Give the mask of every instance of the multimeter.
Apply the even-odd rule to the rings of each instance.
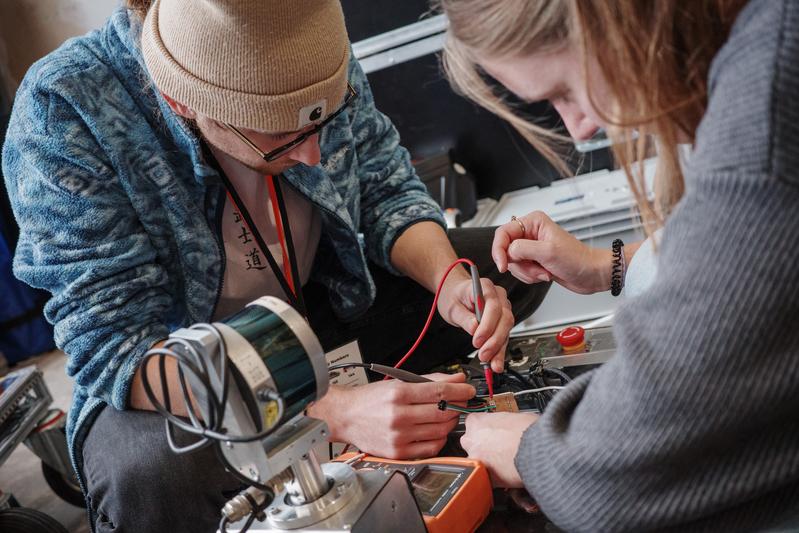
[[[488,515],[493,505],[492,487],[487,469],[479,462],[465,458],[451,457],[440,457],[422,460],[404,461],[387,459],[354,453],[349,453],[337,457],[335,461],[348,463],[356,470],[366,469],[390,471],[400,471],[407,475],[413,488],[414,495],[429,533],[474,532]]]

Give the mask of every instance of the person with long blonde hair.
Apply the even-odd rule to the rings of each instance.
[[[145,364],[147,354],[177,330],[200,322],[222,322],[262,296],[278,297],[304,316],[327,353],[346,345],[346,353],[370,363],[396,364],[419,334],[420,309],[429,308],[435,290],[437,307],[425,327],[427,338],[403,367],[419,373],[478,349],[480,358],[501,370],[511,327],[534,311],[549,286],[530,287],[494,269],[489,256],[493,230],[480,228],[447,231],[444,216],[418,176],[392,122],[376,108],[369,83],[352,51],[340,0],[125,0],[99,29],[70,40],[31,66],[18,90],[2,151],[2,174],[20,231],[13,271],[25,283],[52,293],[44,310],[75,386],[65,429],[69,455],[86,502],[92,531],[177,532],[216,531],[224,502],[254,481],[218,460],[222,441],[196,441],[183,431],[165,433],[162,412],[201,420],[196,403],[186,400],[182,371],[170,356],[160,364]],[[458,412],[439,410],[439,401],[465,402],[476,393],[462,375],[432,374],[432,383],[378,381],[351,388],[334,384],[305,411],[326,423],[326,437],[376,455],[399,459],[435,455],[458,423]],[[474,282],[468,271],[452,264],[462,256],[489,268],[479,273],[484,305],[479,322],[474,311]],[[317,390],[303,383],[303,364],[284,367],[297,408]],[[223,430],[227,422],[205,418],[206,429]]]
[[[542,415],[499,413],[469,415],[462,443],[469,455],[487,464],[496,486],[526,487],[555,525],[570,531],[669,530],[789,530],[799,507],[799,260],[799,105],[794,102],[799,89],[799,4],[788,0],[571,0],[441,0],[450,22],[443,63],[455,89],[512,123],[542,153],[558,164],[558,135],[517,116],[491,85],[495,80],[524,101],[550,101],[573,139],[589,138],[602,126],[615,142],[614,154],[628,176],[647,233],[661,235],[654,247],[624,246],[626,264],[639,262],[646,252],[658,267],[650,286],[620,305],[613,321],[618,352],[608,363],[576,379],[556,396]],[[591,294],[625,282],[612,276],[611,252],[582,244],[539,211],[508,222],[497,230],[492,251],[497,267],[528,283],[552,280],[576,292]],[[642,156],[652,140],[660,157],[653,190],[647,191],[642,174]],[[690,153],[681,165],[680,147],[688,144]]]

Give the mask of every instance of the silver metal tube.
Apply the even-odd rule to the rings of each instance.
[[[360,60],[401,46],[409,44],[420,39],[445,32],[448,26],[448,19],[442,14],[405,26],[353,43],[352,47],[355,57]]]
[[[470,274],[472,282],[474,300],[474,310],[477,321],[481,323],[483,310],[484,298],[478,268],[474,265],[470,265]]]
[[[294,505],[304,504],[313,501],[324,495],[329,489],[329,484],[327,479],[323,472],[313,449],[290,467],[294,475],[294,480],[287,485],[287,490]]]

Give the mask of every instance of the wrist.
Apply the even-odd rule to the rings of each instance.
[[[352,391],[349,389],[337,386],[331,386],[325,396],[308,407],[307,412],[308,416],[322,420],[327,423],[329,432],[329,440],[336,442],[348,442],[346,435],[347,433],[347,416],[341,417],[340,414],[347,411],[348,396]]]
[[[449,288],[465,281],[471,281],[471,277],[464,267],[464,265],[458,265],[450,272],[443,284],[442,288],[442,292],[446,291]],[[447,269],[452,263],[448,263],[439,273],[434,289],[435,290],[445,274]]]
[[[449,323],[452,324],[451,314],[453,310],[460,298],[460,294],[458,286],[466,282],[471,288],[471,278],[459,264],[450,273],[444,281],[441,288],[441,293],[438,302],[438,311],[442,318]],[[443,276],[445,271],[440,275]],[[435,291],[437,287],[432,290]]]
[[[593,293],[602,292],[610,290],[613,268],[613,253],[611,249],[593,248],[591,250],[593,261],[594,278],[593,289]]]

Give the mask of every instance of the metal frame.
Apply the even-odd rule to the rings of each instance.
[[[443,48],[448,21],[446,16],[442,14],[365,39],[352,45],[354,55],[359,61],[365,73],[370,73],[432,53],[438,52]]]
[[[9,434],[0,434],[0,465],[4,462],[16,447],[23,442],[47,412],[52,401],[52,397],[44,382],[43,375],[36,367],[28,367],[8,374],[1,379],[16,378],[13,384],[0,395],[0,426],[15,412],[22,401],[27,398],[32,399],[32,404],[17,427]]]
[[[422,533],[426,530],[423,518],[413,496],[412,487],[406,474],[398,470],[348,471],[353,474],[344,473],[351,467],[342,463],[326,463],[323,468],[328,477],[337,480],[326,503],[336,508],[337,512],[328,515],[324,505],[319,508],[313,506],[314,502],[293,509],[285,504],[286,494],[282,491],[264,512],[266,520],[257,520],[248,531],[254,533],[298,531],[298,527],[307,532],[370,533],[376,531],[395,533]],[[227,527],[229,533],[239,533],[244,523],[243,519]]]
[[[67,415],[59,409],[51,408],[45,417],[39,421],[38,426],[27,437],[24,442],[29,449],[45,463],[62,474],[79,491],[80,486],[70,460],[65,431]]]

